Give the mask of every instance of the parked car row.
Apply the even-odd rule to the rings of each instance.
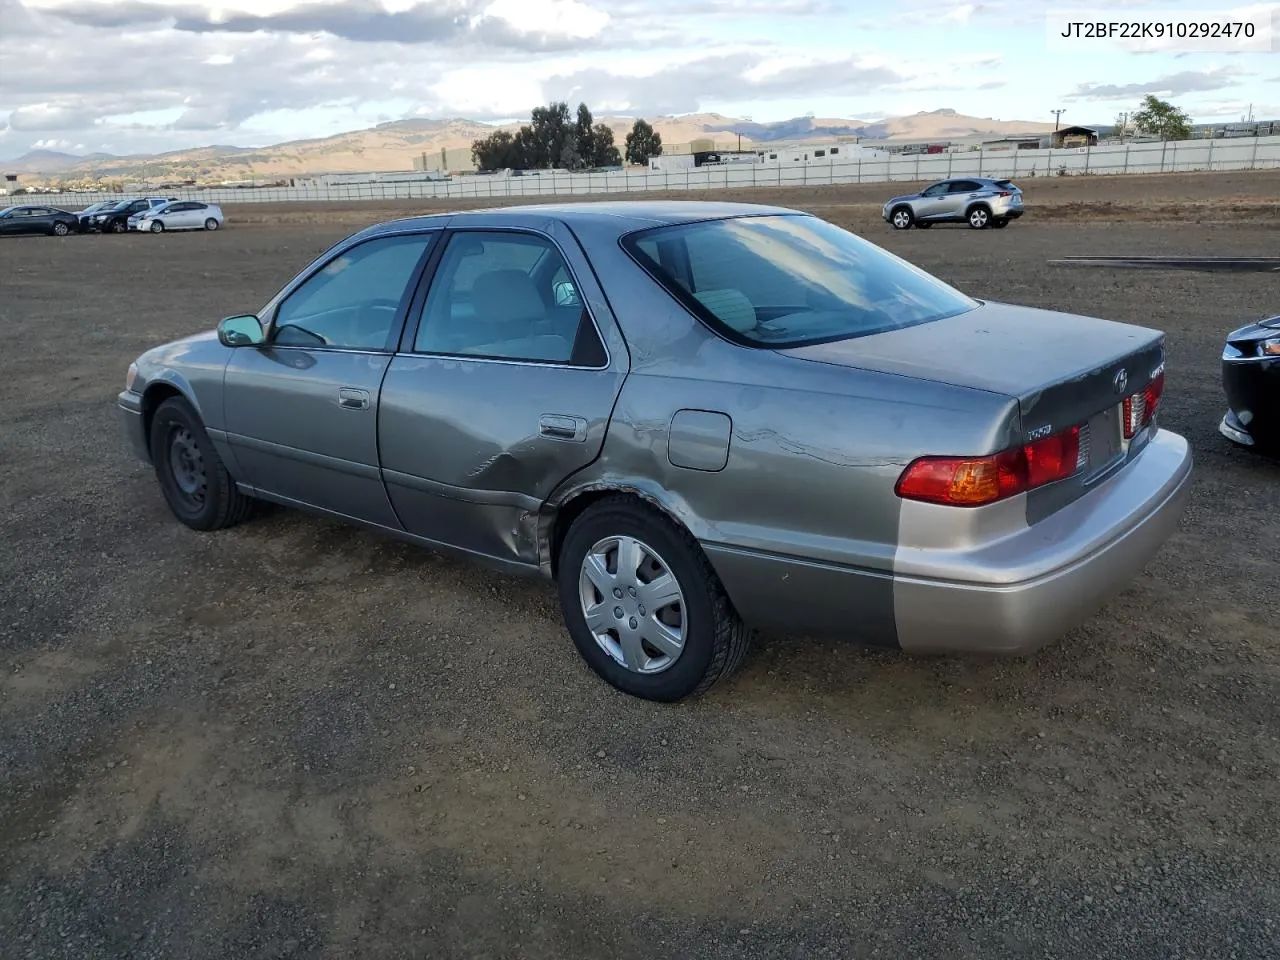
[[[123,233],[131,231],[159,233],[169,230],[218,230],[225,224],[225,217],[219,205],[175,198],[146,197],[96,203],[78,212],[36,204],[15,205],[0,210],[0,235],[39,234],[57,236],[66,236],[73,233]]]
[[[217,204],[175,198],[146,197],[136,199],[122,200],[109,207],[80,211],[82,232],[121,233],[132,231],[160,233],[169,230],[218,230],[225,222],[225,217]]]
[[[896,229],[928,228],[937,223],[967,223],[972,229],[1003,228],[1024,214],[1022,191],[1011,180],[977,177],[947,179],[930,185],[920,192],[891,198],[882,207],[882,218]]]

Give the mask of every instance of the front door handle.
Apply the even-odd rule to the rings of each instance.
[[[574,416],[545,414],[540,417],[539,424],[539,431],[541,436],[552,439],[574,442],[581,442],[585,440],[587,429],[587,421],[583,418]]]
[[[354,410],[367,409],[370,404],[370,395],[368,391],[356,388],[343,387],[338,389],[338,403],[341,408]]]

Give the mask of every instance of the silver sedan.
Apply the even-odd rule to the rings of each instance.
[[[741,663],[752,627],[829,634],[910,651],[1029,652],[1059,637],[1126,586],[1172,533],[1187,499],[1192,466],[1188,443],[1155,423],[1164,384],[1164,335],[1139,326],[973,299],[859,237],[808,214],[769,206],[696,202],[608,202],[506,208],[396,220],[363,230],[326,251],[257,312],[144,353],[130,368],[118,404],[132,449],[152,466],[170,509],[186,525],[206,532],[245,520],[259,499],[297,507],[556,583],[566,627],[582,656],[605,680],[636,696],[669,702],[705,690]]]

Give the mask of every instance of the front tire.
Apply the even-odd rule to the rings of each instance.
[[[984,205],[979,204],[971,209],[967,216],[968,225],[973,229],[986,229],[992,222],[991,212],[989,208]]]
[[[117,220],[112,222],[110,229],[112,233],[121,234],[126,233],[128,229],[127,224],[123,221]]]
[[[162,233],[165,229],[164,224],[158,220],[153,220],[150,227],[150,232],[157,233]]]
[[[626,496],[611,496],[589,507],[570,527],[559,553],[557,577],[562,614],[579,653],[599,676],[621,691],[650,701],[673,702],[705,692],[740,666],[749,645],[750,633],[733,609],[717,575],[693,537],[655,509]]]
[[[901,206],[892,211],[890,217],[890,223],[895,229],[902,230],[909,229],[914,223],[914,216],[909,207]]]
[[[991,221],[991,225],[993,228],[1000,229],[1007,227],[1011,221],[1006,218],[996,218]]]
[[[161,490],[171,510],[180,522],[194,530],[209,531],[230,527],[246,519],[254,502],[238,490],[195,411],[185,398],[172,397],[161,404],[154,414],[150,432],[150,446],[152,461]]]

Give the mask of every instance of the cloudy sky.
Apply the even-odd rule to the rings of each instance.
[[[965,114],[1050,122],[1053,108],[1064,108],[1063,123],[1106,123],[1150,92],[1172,99],[1199,121],[1238,119],[1251,105],[1259,118],[1280,118],[1280,61],[1270,52],[1160,50],[1140,52],[1050,48],[1046,12],[1101,7],[1140,19],[1144,10],[1234,10],[1241,5],[1212,0],[1106,0],[1006,0],[476,0],[0,0],[0,159],[35,148],[132,154],[216,143],[253,146],[336,133],[408,116],[526,119],[532,106],[554,99],[586,100],[597,114],[657,115],[710,111],[767,122],[805,115],[870,119],[948,107]],[[1280,10],[1279,2],[1249,8]]]

